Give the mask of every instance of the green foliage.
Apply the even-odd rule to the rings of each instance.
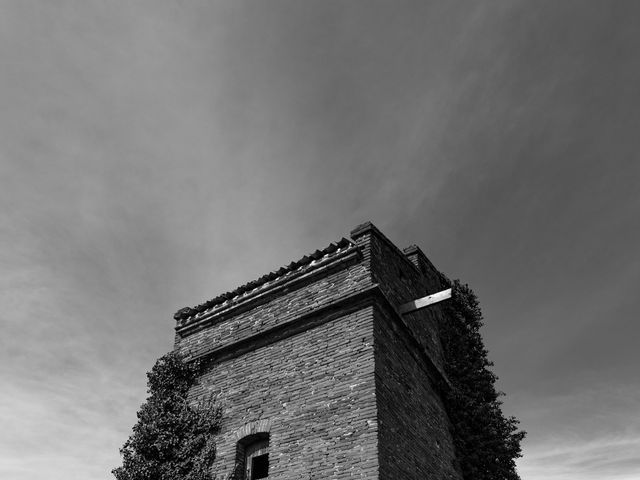
[[[521,456],[520,444],[526,433],[518,430],[518,420],[514,417],[505,417],[502,412],[499,397],[504,394],[495,390],[496,375],[489,369],[493,364],[488,359],[481,335],[482,315],[477,298],[468,286],[456,281],[452,284],[452,300],[447,306],[446,322],[441,329],[446,373],[453,387],[445,396],[445,402],[453,427],[453,438],[464,478],[468,480],[519,480],[515,467],[515,459]]]
[[[123,465],[112,471],[117,480],[211,480],[211,466],[215,458],[215,447],[214,438],[219,429],[220,411],[211,398],[192,406],[188,401],[188,393],[198,376],[200,366],[195,362],[186,363],[176,352],[170,352],[159,359],[147,375],[149,396],[138,413],[138,422],[133,428],[133,432],[120,451],[123,458]]]

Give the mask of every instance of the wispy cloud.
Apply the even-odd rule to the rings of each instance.
[[[122,432],[129,428],[135,420],[135,412],[131,408],[141,397],[141,388],[134,389],[114,372],[107,372],[101,367],[87,367],[81,372],[72,369],[49,373],[49,378],[15,379],[5,386],[0,403],[0,420],[3,425],[3,432],[0,438],[0,470],[5,477],[17,479],[39,479],[47,471],[49,478],[106,478],[105,467],[118,465],[119,460],[116,445],[123,443]]]
[[[2,333],[0,340],[0,476],[19,480],[108,478],[145,395],[145,372],[172,344],[173,311],[230,289],[332,241],[363,220],[372,219],[399,245],[420,244],[440,269],[471,284],[480,297],[486,319],[484,335],[506,396],[505,411],[520,417],[529,433],[520,467],[524,479],[632,478],[637,437],[638,299],[634,289],[640,279],[638,209],[640,68],[636,3],[498,1],[470,6],[467,2],[204,2],[144,1],[117,5],[96,1],[31,2],[15,0],[0,4],[0,294]]]
[[[540,479],[563,480],[580,478],[589,479],[613,479],[626,480],[637,479],[640,471],[640,459],[637,454],[640,449],[640,432],[629,436],[602,436],[595,432],[589,440],[583,441],[576,439],[566,439],[570,444],[564,443],[553,445],[541,445],[527,448],[525,458],[518,462],[518,471],[523,479]]]
[[[622,386],[599,378],[581,387],[571,389],[569,393],[555,395],[543,394],[537,396],[533,391],[528,403],[523,402],[520,407],[524,422],[529,426],[528,438],[525,443],[525,456],[518,462],[519,470],[523,479],[550,479],[601,478],[624,479],[637,478],[640,467],[640,458],[637,453],[640,447],[640,418],[636,415],[640,408],[640,388],[636,385]]]

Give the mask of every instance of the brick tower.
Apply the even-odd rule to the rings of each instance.
[[[399,305],[443,289],[437,271],[417,246],[400,251],[370,222],[353,229],[350,240],[340,241],[203,304],[176,312],[176,350],[204,361],[207,369],[192,392],[194,398],[214,392],[224,410],[214,469],[218,479],[267,479],[290,480],[359,478],[389,480],[460,479],[441,393],[448,384],[443,369],[437,323],[442,310],[438,305],[403,315],[399,313]]]

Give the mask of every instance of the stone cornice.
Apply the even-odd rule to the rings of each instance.
[[[219,362],[228,360],[242,355],[250,351],[279,341],[358,310],[371,303],[372,294],[379,290],[376,284],[353,294],[344,296],[336,301],[318,308],[310,312],[296,316],[287,321],[269,329],[243,338],[217,348],[216,347],[191,357],[187,351],[187,361],[200,360]]]
[[[178,322],[175,328],[178,334],[184,337],[209,326],[227,319],[272,300],[273,298],[290,290],[300,288],[315,280],[319,276],[325,275],[337,269],[346,268],[350,265],[357,263],[360,257],[360,250],[358,246],[353,245],[327,258],[312,262],[307,266],[297,271],[293,271],[264,284],[259,288],[238,298],[215,307],[208,311]]]
[[[308,270],[310,266],[323,262],[330,258],[334,257],[345,250],[355,246],[350,240],[343,238],[340,241],[333,243],[321,250],[318,250],[274,271],[268,273],[257,279],[240,286],[230,292],[227,292],[193,307],[183,307],[174,314],[174,319],[177,320],[179,325],[183,325],[195,316],[199,317],[210,312],[220,306],[228,304],[246,296],[284,276],[303,270]]]
[[[257,348],[263,347],[349,314],[371,305],[376,305],[390,314],[395,332],[402,336],[407,343],[410,354],[414,356],[437,387],[447,389],[451,386],[446,374],[435,364],[430,355],[415,337],[413,333],[404,320],[397,307],[392,304],[378,285],[374,284],[354,294],[346,295],[331,303],[320,307],[315,310],[295,317],[284,323],[270,329],[241,339],[237,341],[187,358],[188,361],[200,360],[207,362],[219,362],[228,360],[242,355]]]

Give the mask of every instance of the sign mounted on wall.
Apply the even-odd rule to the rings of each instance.
[[[399,307],[400,314],[405,314],[419,310],[428,306],[451,298],[452,294],[452,289],[451,288],[426,296],[404,304]]]

